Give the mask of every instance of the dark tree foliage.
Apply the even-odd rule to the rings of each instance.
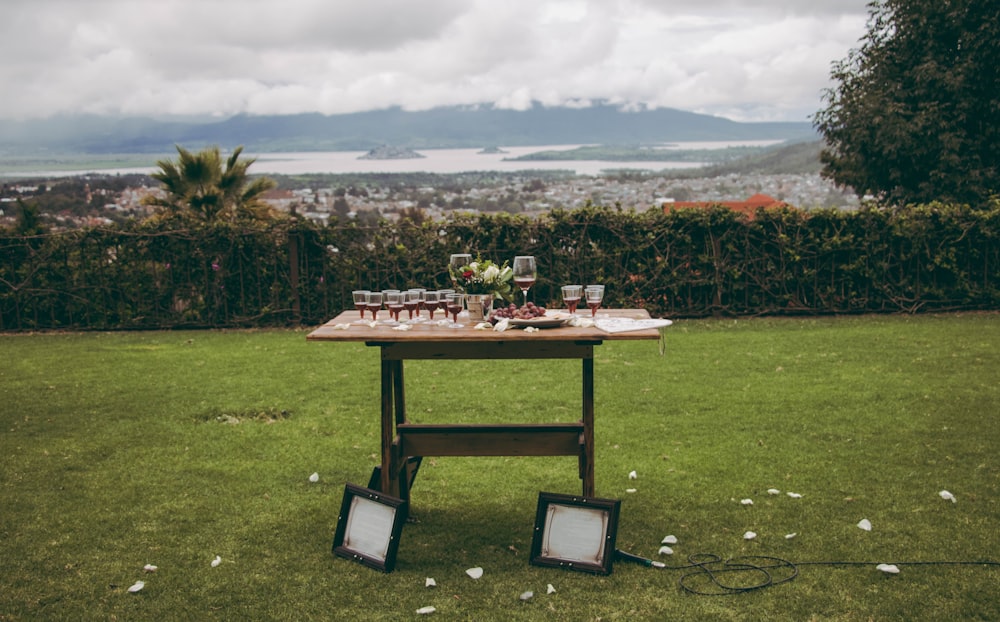
[[[823,94],[827,107],[817,113],[813,122],[828,144],[822,155],[825,177],[889,204],[923,203],[940,200],[980,205],[1000,190],[1000,3],[993,0],[873,0],[869,4],[868,30],[860,45],[832,67],[831,76],[838,85]]]

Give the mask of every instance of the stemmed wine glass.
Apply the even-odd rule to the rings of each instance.
[[[587,306],[591,309],[592,318],[596,316],[596,312],[601,306],[604,294],[604,285],[588,285],[584,291],[585,298]]]
[[[527,302],[527,292],[532,287],[536,280],[536,264],[534,256],[516,256],[512,265],[514,283],[521,289],[525,305]]]
[[[355,290],[352,292],[354,305],[356,309],[360,314],[360,319],[355,321],[355,323],[367,323],[364,318],[365,312],[367,308],[367,295],[370,293],[369,290]]]
[[[583,292],[583,287],[580,285],[566,285],[561,287],[563,301],[569,311],[570,314],[575,314],[577,307],[581,300]]]
[[[459,253],[457,254],[451,254],[449,262],[449,272],[453,285],[457,287],[462,267],[469,265],[472,261],[472,254]]]
[[[400,313],[404,307],[403,301],[404,295],[401,291],[388,291],[384,293],[385,303],[391,317],[394,318],[395,323],[400,323]]]
[[[404,293],[404,297],[403,304],[408,313],[408,319],[407,323],[414,323],[414,312],[418,307],[420,303],[420,293],[414,290],[409,290]]]
[[[453,322],[448,326],[451,328],[460,328],[464,325],[458,323],[458,314],[463,310],[465,299],[465,294],[457,293],[447,294],[447,311],[452,314]]]
[[[429,320],[433,322],[434,316],[434,312],[437,310],[439,302],[439,293],[436,291],[426,291],[424,294],[424,305],[429,315]]]
[[[377,323],[377,312],[381,309],[383,301],[383,292],[368,292],[366,300],[366,308],[372,315],[372,321]]]

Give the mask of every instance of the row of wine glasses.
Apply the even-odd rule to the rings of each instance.
[[[462,327],[458,322],[458,314],[464,309],[465,295],[451,289],[431,290],[416,288],[404,291],[396,290],[371,291],[367,290],[356,290],[352,292],[354,305],[360,316],[354,323],[370,323],[399,324],[403,323],[414,324],[426,321],[433,321],[435,312],[439,310],[452,315],[451,327]],[[391,319],[379,321],[378,314],[384,304],[389,313]],[[404,310],[409,314],[406,320],[401,320],[401,315]],[[426,311],[428,318],[421,317],[421,311]],[[366,312],[372,317],[366,320]]]

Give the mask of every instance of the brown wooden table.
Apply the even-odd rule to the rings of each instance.
[[[428,323],[414,324],[409,331],[398,331],[387,325],[352,324],[359,319],[358,311],[345,311],[308,335],[309,341],[362,342],[381,351],[381,472],[380,490],[405,499],[409,498],[407,467],[412,458],[427,456],[578,456],[583,496],[594,496],[594,347],[611,340],[654,340],[660,337],[656,328],[611,334],[594,327],[563,326],[530,332],[512,328],[502,332],[473,329],[474,324],[466,319],[464,328],[450,328]],[[575,423],[513,424],[417,424],[409,423],[406,412],[403,367],[404,360],[444,360],[449,359],[580,359],[582,363],[582,418]],[[643,309],[600,310],[599,315],[648,320],[649,314]],[[333,327],[351,323],[350,329],[340,330]]]

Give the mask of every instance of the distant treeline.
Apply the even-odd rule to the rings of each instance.
[[[442,288],[448,285],[447,260],[452,252],[467,251],[501,262],[521,253],[536,255],[540,277],[530,296],[541,304],[558,304],[558,286],[569,283],[604,283],[607,287],[607,307],[646,307],[654,316],[691,317],[718,315],[881,313],[1000,309],[1000,204],[980,208],[934,204],[893,211],[778,210],[757,212],[751,219],[722,208],[637,212],[600,207],[554,212],[539,220],[507,215],[461,217],[447,222],[383,222],[369,227],[341,220],[324,227],[293,219],[247,227],[221,223],[179,230],[164,222],[152,221],[42,235],[0,234],[0,330],[81,329],[136,329],[315,325],[352,306],[351,290],[417,287]]]

